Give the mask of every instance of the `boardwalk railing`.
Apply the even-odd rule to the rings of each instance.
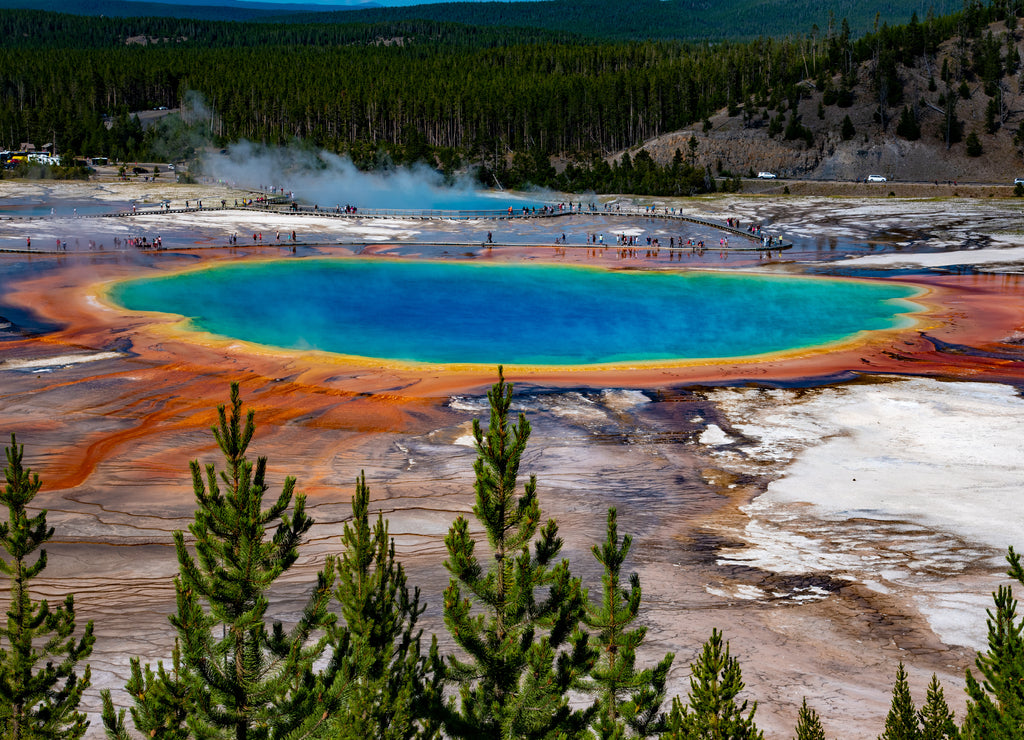
[[[538,218],[549,218],[584,213],[589,211],[552,208],[521,207],[517,208],[456,210],[452,209],[376,209],[362,208],[346,210],[342,208],[320,208],[316,206],[254,202],[248,203],[181,207],[177,206],[156,205],[136,206],[135,208],[106,213],[82,215],[78,218],[107,218],[144,215],[186,213],[203,211],[244,210],[268,213],[355,219],[363,218],[382,219],[438,220],[496,220]],[[35,218],[47,218],[41,215]]]
[[[279,214],[354,219],[489,220],[536,218],[549,218],[572,215],[593,216],[617,216],[638,217],[692,223],[746,239],[757,244],[746,249],[777,251],[791,248],[793,244],[780,236],[762,232],[759,227],[754,230],[735,227],[725,222],[689,215],[670,207],[622,206],[595,208],[568,205],[561,208],[555,206],[505,209],[499,210],[423,210],[401,209],[321,209],[317,206],[297,205],[282,202],[279,197],[270,202],[254,201],[246,204],[181,207],[170,208],[168,204],[141,207],[135,206],[130,210],[109,213],[83,215],[78,218],[119,218],[146,215],[165,215],[203,211],[248,210]],[[3,249],[2,251],[30,251],[25,249]],[[555,246],[582,246],[561,243]],[[716,245],[710,244],[704,247],[713,250]],[[612,244],[600,244],[606,247],[616,246]]]
[[[726,222],[702,218],[681,213],[667,207],[638,207],[634,206],[606,212],[612,214],[618,214],[650,218],[666,219],[692,223],[708,227],[757,242],[762,245],[760,248],[775,250],[792,248],[792,242],[786,241],[780,236],[761,231],[759,227],[753,231],[747,229],[735,227]]]
[[[255,203],[245,208],[296,214],[354,218],[365,218],[439,220],[486,220],[551,217],[561,215],[568,215],[568,211],[543,211],[533,207],[529,208],[479,209],[460,210],[450,209],[378,209],[360,208],[353,210],[300,205],[293,208],[277,206],[269,207]]]

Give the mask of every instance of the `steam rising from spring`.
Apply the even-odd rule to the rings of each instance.
[[[403,167],[373,172],[362,172],[347,158],[324,151],[313,151],[297,147],[272,148],[243,141],[232,145],[218,153],[204,156],[203,169],[206,174],[232,185],[263,189],[269,188],[282,189],[300,200],[326,208],[349,205],[361,208],[417,210],[430,209],[500,209],[507,206],[508,196],[497,198],[477,189],[470,177],[463,177],[450,186],[446,184],[442,175],[426,166]]]

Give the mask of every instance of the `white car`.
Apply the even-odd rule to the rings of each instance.
[[[1024,185],[1024,178],[1015,178],[1014,183],[1014,185]]]
[[[871,182],[882,183],[887,182],[887,178],[883,176],[879,175],[869,175],[867,178],[867,182]]]
[[[777,175],[774,173],[766,171],[762,171],[757,174],[757,179],[776,179]]]

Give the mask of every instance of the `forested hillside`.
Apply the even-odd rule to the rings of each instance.
[[[871,30],[876,20],[893,25],[908,22],[915,11],[923,17],[929,10],[942,15],[962,8],[961,4],[950,0],[923,2],[919,0],[756,0],[636,0],[626,3],[609,0],[544,0],[540,2],[461,2],[347,11],[329,14],[344,22],[390,22],[415,18],[423,18],[482,26],[525,26],[574,33],[593,38],[624,40],[689,40],[693,41],[748,40],[763,36],[779,37],[812,32],[814,26],[825,29],[831,19],[846,19],[853,33],[860,35]],[[313,21],[313,16],[298,16],[297,21]]]
[[[308,9],[302,6],[277,10],[258,9],[235,6],[215,6],[165,3],[161,2],[135,2],[131,0],[52,0],[45,5],[48,11],[78,15],[117,17],[167,17],[222,21],[239,21],[260,18],[272,18],[287,22],[294,12],[303,12]],[[41,3],[37,0],[0,0],[0,9],[40,9]]]
[[[324,8],[294,7],[276,11],[270,3],[259,9],[119,0],[52,0],[44,5],[47,10],[71,14],[116,17],[159,16],[208,20],[259,20],[276,23],[389,23],[412,20],[429,20],[479,26],[526,27],[577,34],[593,38],[627,40],[748,40],[758,37],[810,33],[815,25],[824,30],[830,18],[847,20],[853,33],[858,36],[873,29],[876,20],[892,25],[908,22],[914,12],[923,18],[929,11],[942,15],[960,10],[963,4],[955,0],[717,0],[635,0],[626,4],[615,0],[535,0],[516,2],[470,2],[436,3],[400,7],[356,8],[332,12]],[[43,6],[35,0],[0,0],[0,8],[39,8]]]
[[[1018,20],[1024,0],[972,0],[961,13],[939,17],[930,15],[856,39],[845,22],[808,35],[715,44],[589,41],[536,32],[425,22],[346,26],[233,24],[167,19],[99,19],[25,11],[0,11],[0,32],[13,41],[0,57],[0,145],[57,140],[61,154],[113,156],[124,159],[183,157],[203,142],[221,145],[241,138],[275,145],[295,141],[349,155],[362,167],[422,160],[449,172],[468,163],[478,164],[485,182],[496,173],[507,187],[529,182],[572,190],[613,188],[631,192],[691,192],[704,178],[682,166],[694,165],[685,146],[676,158],[674,181],[664,182],[667,172],[621,177],[603,157],[703,121],[722,110],[758,136],[814,145],[814,134],[797,113],[808,99],[817,101],[821,120],[825,110],[867,105],[877,114],[873,135],[909,135],[924,111],[935,109],[948,119],[942,134],[948,146],[967,135],[956,108],[961,98],[988,99],[985,124],[989,134],[1016,122],[1007,100],[1018,88]],[[193,116],[171,117],[145,131],[130,112],[200,100]],[[934,100],[907,96],[904,89],[911,71],[930,80]],[[551,165],[552,156],[574,163],[560,173]]]
[[[427,20],[415,20],[381,23],[350,23],[346,24],[292,23],[218,22],[176,17],[94,17],[29,10],[0,11],[0,33],[5,40],[5,48],[63,49],[115,49],[127,46],[156,46],[183,50],[275,47],[284,50],[312,47],[326,48],[338,46],[408,44],[453,46],[479,48],[554,41],[568,43],[577,38],[569,34],[550,32],[542,29],[478,27]]]

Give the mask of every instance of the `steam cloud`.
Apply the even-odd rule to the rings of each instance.
[[[243,141],[233,145],[217,154],[205,155],[203,159],[203,173],[234,185],[256,188],[283,188],[297,199],[326,208],[351,205],[364,209],[499,209],[507,205],[508,197],[498,199],[476,188],[470,178],[464,177],[451,186],[446,185],[442,175],[426,166],[371,172],[360,171],[349,159],[324,151],[312,151],[298,147],[272,148]]]
[[[518,207],[556,200],[555,193],[536,190],[527,203],[513,195],[482,190],[473,178],[465,175],[450,183],[438,172],[425,165],[367,172],[361,171],[347,158],[325,151],[319,151],[299,143],[285,147],[274,147],[242,141],[215,152],[212,142],[221,121],[199,92],[187,91],[179,111],[157,121],[153,145],[154,152],[170,161],[191,158],[202,151],[202,172],[230,185],[255,189],[282,189],[304,203],[317,204],[324,208],[351,205],[361,209],[426,210],[502,210],[509,206]]]

